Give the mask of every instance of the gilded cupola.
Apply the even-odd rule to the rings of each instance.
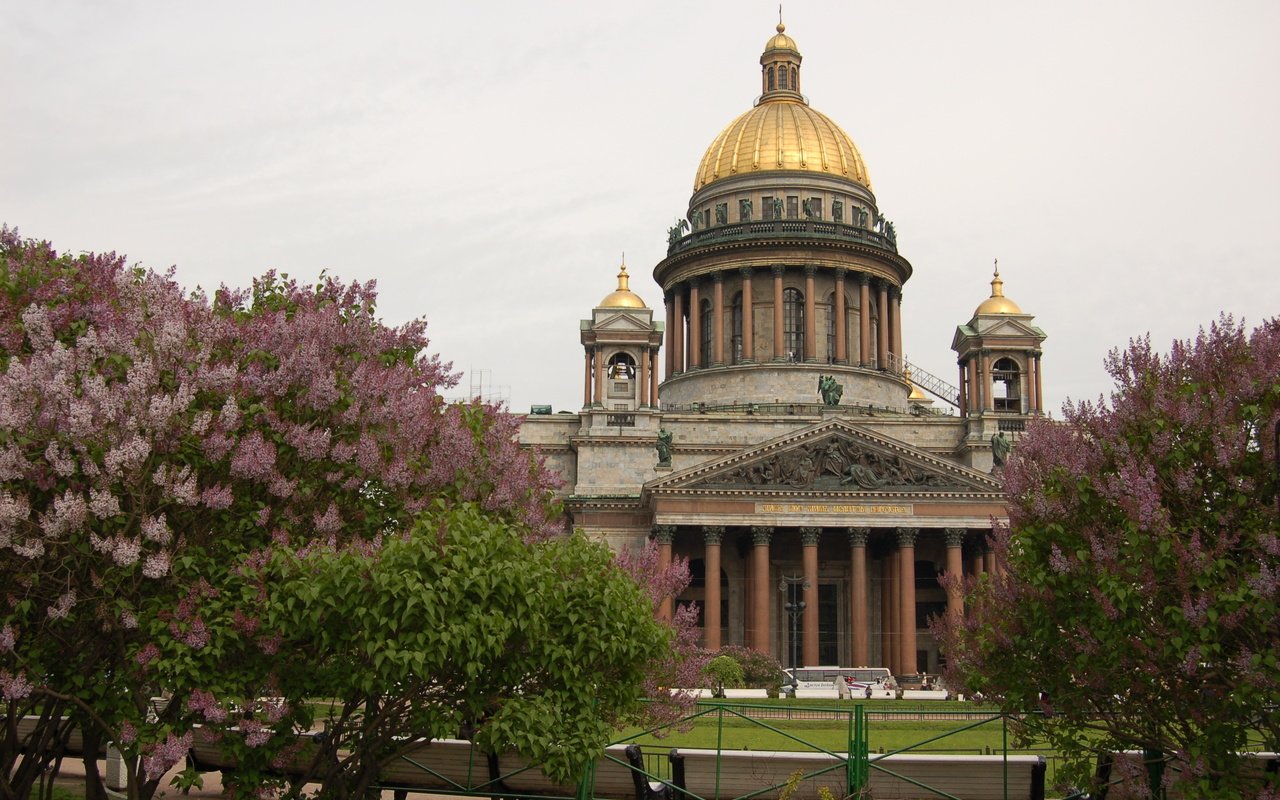
[[[780,21],[776,34],[767,41],[760,59],[762,91],[753,108],[728,124],[707,149],[698,167],[693,189],[697,191],[712,183],[738,175],[781,170],[807,172],[847,179],[870,189],[871,182],[861,155],[850,136],[828,117],[811,107],[801,91],[801,56],[794,39],[785,33],[785,27]]]
[[[991,287],[991,295],[976,308],[975,315],[1007,314],[1023,314],[1022,309],[1013,301],[1003,295],[1003,281],[1000,276],[997,260],[993,278],[990,283]]]
[[[604,297],[597,307],[602,308],[648,308],[643,300],[629,289],[629,276],[624,262],[617,276],[617,289]]]

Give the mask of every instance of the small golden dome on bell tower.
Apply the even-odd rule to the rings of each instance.
[[[975,311],[975,315],[992,314],[1022,314],[1020,307],[1013,301],[1003,295],[1003,281],[1000,276],[997,259],[995,263],[994,276],[991,282],[991,294],[989,298],[981,303]]]
[[[609,294],[599,303],[598,308],[648,308],[643,300],[629,289],[629,276],[624,261],[617,276],[618,284],[617,289]]]

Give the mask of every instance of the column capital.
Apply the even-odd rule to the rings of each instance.
[[[767,547],[774,532],[774,526],[751,526],[751,531],[754,545],[759,546],[763,545]]]
[[[805,264],[803,267],[803,272],[806,277],[814,277],[817,272],[817,264]]]
[[[868,527],[849,527],[847,530],[850,547],[866,547],[872,530]]]
[[[772,274],[776,277],[782,277],[784,274],[786,269],[785,265],[776,264],[771,267]]]
[[[806,526],[799,529],[800,538],[803,546],[817,546],[820,538],[822,529],[819,527]]]
[[[896,532],[897,540],[900,548],[913,547],[919,532],[919,528],[911,527],[897,527]]]
[[[751,278],[753,274],[754,268],[749,266],[739,267],[739,274],[744,278]]]
[[[676,526],[672,525],[655,525],[652,530],[652,537],[659,545],[670,545],[673,541],[675,534]]]
[[[958,548],[962,547],[967,534],[967,529],[961,528],[946,528],[944,531],[946,546],[949,548]]]
[[[865,286],[869,286],[873,277],[869,273],[863,272],[858,272],[858,281],[861,285]]]
[[[703,531],[705,544],[710,545],[717,545],[721,544],[725,531],[725,526],[719,525],[703,525]]]
[[[843,280],[847,277],[848,269],[844,267],[839,267],[834,270],[834,274],[837,280]]]
[[[714,283],[722,283],[724,279],[722,270],[716,270],[711,273],[711,278]]]

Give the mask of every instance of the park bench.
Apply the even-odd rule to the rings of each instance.
[[[835,797],[845,797],[847,786],[846,755],[817,752],[757,751],[724,751],[677,748],[671,754],[675,800],[721,800],[749,795],[760,800],[776,800],[794,773],[802,773],[795,797],[815,798],[823,786]],[[918,784],[967,800],[1004,800],[1007,768],[1008,799],[1044,800],[1046,764],[1043,757],[1024,755],[1003,756],[903,754],[872,756],[868,780],[871,795],[878,799],[938,796]]]
[[[1100,800],[1125,800],[1147,796],[1144,788],[1147,777],[1144,755],[1141,751],[1124,751],[1117,753],[1104,753],[1099,756],[1096,778],[1101,785],[1094,797]],[[1280,753],[1270,752],[1245,753],[1240,774],[1250,781],[1250,785],[1260,790],[1266,785],[1280,789]],[[1182,771],[1178,762],[1166,762],[1164,769],[1173,776],[1169,779],[1169,797],[1174,798],[1182,796],[1177,787]]]
[[[25,748],[25,743],[35,730],[40,720],[39,716],[23,716],[16,721],[17,742],[20,750]],[[82,732],[77,728],[73,728],[68,733],[67,740],[63,749],[63,755],[80,756],[85,755],[84,741]],[[98,757],[105,756],[105,743],[99,748]]]
[[[192,733],[192,744],[188,751],[187,765],[199,772],[221,772],[225,774],[234,774],[239,766],[235,760],[224,753],[217,736],[207,728],[196,726]],[[320,746],[316,733],[298,733],[298,746],[284,762],[273,764],[269,773],[289,778],[295,778],[309,774],[315,761],[317,750]]]
[[[579,784],[553,781],[541,770],[516,754],[504,754],[491,762],[487,755],[466,740],[440,739],[414,744],[384,766],[379,773],[378,787],[393,790],[395,800],[403,800],[409,791],[426,791],[446,794],[455,793],[492,794],[503,797],[526,796],[575,797]],[[650,782],[645,775],[642,755],[638,745],[613,745],[595,762],[593,795],[614,800],[655,800],[665,795],[665,787]]]

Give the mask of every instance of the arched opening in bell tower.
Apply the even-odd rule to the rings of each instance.
[[[996,361],[992,368],[992,396],[994,403],[994,410],[999,412],[1022,413],[1021,386],[1021,371],[1018,364],[1012,358],[1004,357]]]

